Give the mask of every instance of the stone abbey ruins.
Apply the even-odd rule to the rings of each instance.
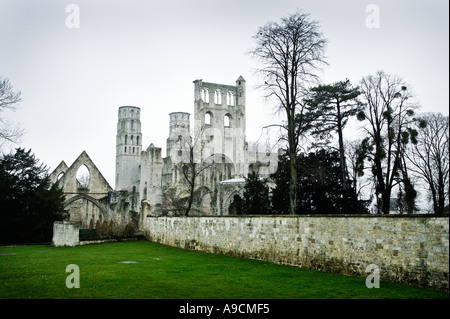
[[[261,177],[267,177],[277,169],[278,153],[250,151],[246,139],[246,81],[241,75],[234,85],[228,85],[204,82],[200,80],[194,80],[194,105],[193,132],[191,132],[191,114],[184,112],[170,113],[170,128],[166,146],[166,157],[162,157],[162,148],[151,144],[145,149],[142,143],[140,108],[135,106],[120,106],[118,112],[116,143],[116,162],[115,191],[108,183],[86,152],[82,153],[69,168],[63,160],[51,175],[52,181],[62,187],[66,195],[66,208],[69,212],[71,221],[81,222],[81,228],[95,228],[96,224],[105,220],[114,219],[121,221],[131,218],[141,219],[148,215],[156,216],[181,214],[187,200],[190,195],[186,177],[196,174],[192,208],[188,214],[196,216],[229,215],[234,213],[234,204],[242,195],[245,179],[250,171],[257,171]],[[89,179],[83,182],[76,178],[77,172],[83,167],[88,170]]]
[[[62,187],[66,197],[65,207],[70,212],[70,220],[54,224],[53,244],[57,246],[75,246],[83,243],[79,236],[81,229],[98,229],[102,224],[113,222],[120,225],[137,224],[140,233],[149,240],[183,248],[263,260],[270,262],[350,275],[366,276],[367,266],[375,264],[380,269],[381,279],[440,289],[448,291],[449,229],[448,216],[400,215],[360,215],[236,216],[236,203],[242,195],[246,175],[254,170],[263,178],[277,170],[278,153],[251,151],[246,140],[245,115],[245,80],[240,76],[234,85],[224,85],[194,80],[194,128],[192,134],[190,113],[178,112],[169,114],[169,134],[166,144],[166,156],[162,158],[162,149],[151,144],[145,149],[142,144],[140,108],[135,106],[120,106],[118,112],[116,143],[116,164],[115,191],[108,183],[85,151],[68,167],[64,161],[51,173],[51,181]],[[183,217],[188,198],[193,198],[189,218]],[[89,178],[77,178],[78,172],[84,168],[89,174]],[[194,172],[196,177],[193,192],[187,180],[192,177]]]

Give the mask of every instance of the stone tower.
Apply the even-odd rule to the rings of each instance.
[[[140,164],[142,145],[142,140],[140,116],[140,108],[133,106],[120,106],[118,113],[118,119],[116,141],[116,169],[115,190],[122,190],[135,191],[138,189],[140,176]]]
[[[247,144],[245,140],[246,133],[245,102],[245,80],[241,75],[236,81],[236,85],[228,85],[204,82],[201,80],[194,81],[195,86],[194,99],[194,112],[195,116],[194,131],[195,138],[201,137],[202,143],[196,143],[206,147],[202,152],[202,159],[204,160],[213,155],[216,163],[221,160],[225,163],[234,163],[234,177],[246,177],[246,168],[245,168]]]
[[[174,163],[180,162],[182,160],[183,152],[191,145],[190,126],[190,114],[185,112],[174,112],[169,114],[170,118],[170,123],[169,136],[166,143],[166,156],[170,156]]]

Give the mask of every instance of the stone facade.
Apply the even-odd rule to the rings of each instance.
[[[108,219],[108,205],[110,194],[113,190],[86,152],[84,150],[69,168],[63,160],[50,175],[51,182],[56,184],[63,189],[66,198],[65,207],[69,212],[71,222],[79,222],[81,228],[95,228],[96,223]],[[83,181],[77,176],[83,167],[86,171]]]
[[[241,75],[234,85],[229,85],[205,82],[198,80],[194,80],[194,129],[192,133],[190,112],[174,112],[169,114],[169,135],[166,142],[166,157],[162,156],[162,149],[152,143],[145,149],[142,144],[141,117],[141,108],[134,106],[119,106],[116,136],[116,158],[115,191],[107,182],[87,154],[83,152],[69,168],[63,160],[50,176],[52,181],[62,187],[66,197],[66,208],[70,214],[70,220],[80,222],[82,228],[95,228],[104,221],[113,220],[118,223],[127,223],[132,219],[138,219],[141,223],[147,215],[157,216],[178,214],[177,205],[187,201],[189,194],[185,174],[194,164],[199,173],[195,181],[194,200],[190,215],[202,216],[217,215],[227,215],[233,212],[233,203],[238,197],[242,198],[243,194],[244,179],[250,171],[258,171],[261,177],[267,177],[276,171],[278,163],[278,153],[264,152],[249,150],[246,138],[246,107],[245,103],[246,81]],[[81,167],[86,167],[89,177],[84,184],[76,177]]]
[[[194,80],[194,129],[191,133],[191,121],[190,114],[185,112],[174,112],[169,114],[169,136],[166,143],[166,155],[163,159],[161,148],[151,143],[147,149],[142,148],[140,108],[133,106],[123,106],[119,108],[116,141],[116,190],[138,193],[137,211],[155,216],[180,213],[189,196],[189,188],[185,178],[186,172],[190,173],[194,170],[199,173],[195,180],[194,201],[190,215],[204,216],[213,215],[227,215],[236,195],[242,197],[244,180],[250,170],[256,170],[263,178],[276,171],[278,162],[278,153],[249,151],[246,136],[245,126],[246,118],[245,106],[246,81],[241,75],[234,85],[229,85],[205,82],[198,80]]]
[[[149,240],[183,248],[263,260],[271,262],[349,275],[366,276],[365,270],[368,265],[375,264],[379,267],[381,280],[405,283],[447,290],[449,285],[449,217],[411,216],[397,215],[378,216],[374,215],[330,216],[320,215],[316,216],[289,216],[277,217],[273,216],[235,217],[148,217],[144,226]]]

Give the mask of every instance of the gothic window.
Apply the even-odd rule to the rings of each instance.
[[[210,114],[209,112],[205,114],[205,125],[211,125],[211,112]]]
[[[81,165],[77,171],[76,176],[76,178],[79,184],[79,187],[87,189],[88,187],[89,189],[90,178],[90,174],[89,170],[85,165]]]
[[[131,135],[130,142],[132,146],[133,144],[133,135]]]
[[[135,128],[134,127],[134,120],[131,120],[131,129]]]
[[[235,100],[234,93],[230,91],[228,91],[227,94],[227,105],[234,106],[235,104]]]
[[[125,145],[124,149],[124,153],[128,152],[127,151],[127,147]]]
[[[136,145],[139,145],[139,136],[137,136],[136,139]]]
[[[219,89],[218,88],[215,92],[215,104],[222,104],[222,91]]]
[[[231,116],[228,114],[227,113],[224,117],[224,126],[226,127],[230,127],[230,122]]]
[[[127,144],[128,136],[129,135],[125,135],[125,144]]]
[[[209,90],[207,88],[203,88],[201,92],[201,98],[205,103],[209,103]]]

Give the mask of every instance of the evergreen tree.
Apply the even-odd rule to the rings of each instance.
[[[37,164],[39,162],[31,152],[18,147],[15,154],[4,155],[0,159],[0,217],[2,221],[0,224],[0,243],[36,242],[50,241],[52,236],[53,226],[53,221],[63,220],[68,217],[67,213],[64,209],[64,203],[65,199],[62,189],[58,188],[55,184],[51,185],[48,175],[47,168],[42,164]]]
[[[285,215],[286,214],[290,214],[289,193],[287,190],[289,189],[290,181],[289,158],[286,153],[278,156],[278,166],[277,171],[270,176],[271,179],[276,185],[274,189],[272,189],[272,195],[271,199],[273,210],[276,213]]]
[[[248,174],[248,178],[246,178],[246,183],[244,187],[243,199],[242,204],[242,209],[244,214],[271,214],[271,207],[269,197],[269,189],[267,185],[266,180],[262,180],[256,172],[252,171],[252,172]]]
[[[343,131],[350,117],[357,115],[362,109],[362,103],[357,99],[361,93],[358,88],[353,88],[349,80],[347,79],[344,81],[338,82],[331,85],[320,85],[311,89],[312,96],[309,102],[311,105],[320,115],[315,124],[311,134],[317,137],[319,142],[313,143],[317,145],[329,146],[333,133],[337,133],[338,139],[338,148],[340,157],[341,179],[344,190],[348,188],[347,182],[348,178],[348,174],[345,155]]]
[[[341,178],[340,159],[339,152],[335,151],[331,152],[323,149],[314,153],[304,154],[299,154],[297,157],[298,184],[297,205],[298,209],[297,214],[359,214],[368,213],[366,203],[358,199],[355,190],[349,182],[346,191],[343,187]],[[277,172],[271,175],[276,185],[272,193],[272,204],[275,211],[279,213],[285,214],[290,211],[287,201],[286,187],[289,182],[288,167],[288,162],[285,156],[280,156],[279,164]]]

